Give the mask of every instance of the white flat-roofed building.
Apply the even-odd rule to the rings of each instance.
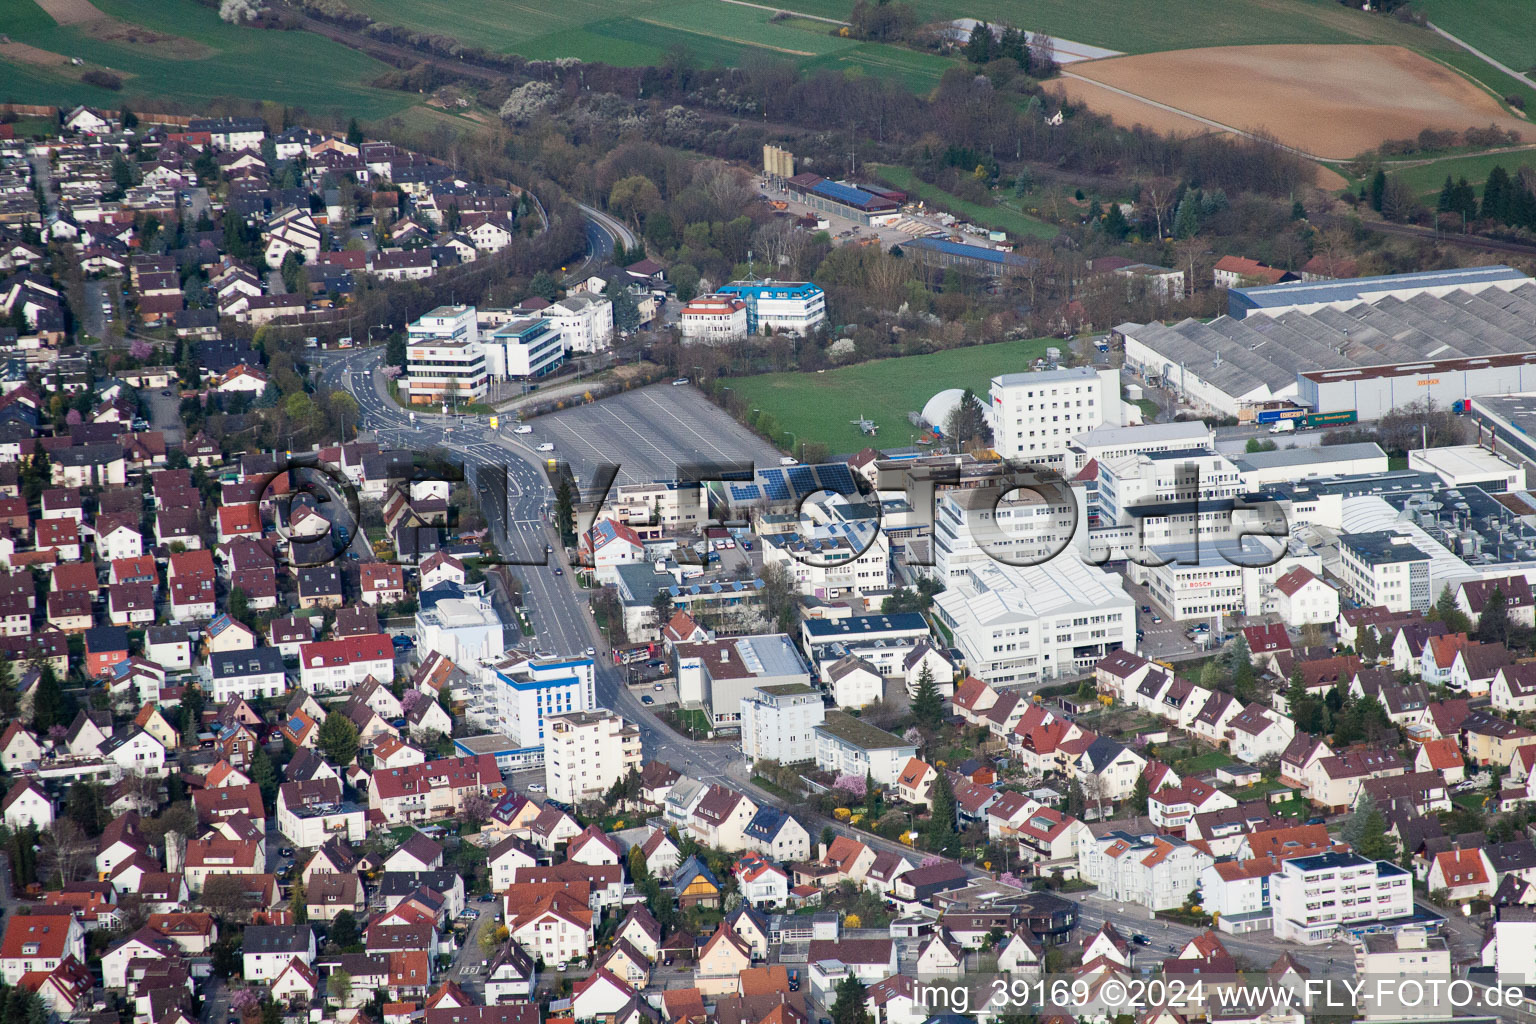
[[[476,725],[491,729],[512,739],[517,749],[497,756],[498,763],[513,762],[518,768],[543,765],[547,716],[590,710],[596,707],[594,660],[584,657],[540,658],[523,651],[514,651],[496,661],[483,661],[472,678],[466,715]]]
[[[824,720],[826,709],[820,693],[804,683],[759,685],[742,702],[741,749],[750,761],[772,759],[788,764],[815,760],[815,727]]]
[[[770,280],[763,281],[736,281],[718,288],[717,293],[741,298],[747,305],[748,333],[792,333],[804,336],[812,332],[826,319],[825,294],[818,285],[808,282],[782,282]]]
[[[1302,567],[1317,575],[1322,573],[1322,559],[1298,540],[1251,536],[1238,540],[1151,548],[1152,560],[1162,563],[1142,569],[1151,596],[1176,620],[1201,619],[1224,615],[1259,615],[1278,610],[1279,595],[1275,591],[1275,582],[1294,568]]]
[[[803,528],[794,534],[769,535],[762,538],[763,566],[784,565],[804,595],[820,598],[835,597],[844,590],[883,590],[890,585],[888,539],[873,520],[853,520]]]
[[[693,643],[678,643],[673,646],[671,656],[680,702],[685,707],[701,707],[710,717],[717,730],[738,727],[742,721],[744,701],[761,685],[809,684],[810,674],[790,638],[783,634],[765,634]]]
[[[1286,860],[1272,880],[1273,931],[1275,939],[1316,946],[1336,940],[1340,931],[1355,925],[1379,925],[1392,920],[1409,917],[1414,913],[1412,874],[1388,861],[1373,861],[1357,854],[1332,852]]]
[[[877,784],[895,786],[902,769],[916,754],[916,745],[839,710],[827,711],[822,723],[814,727],[816,742],[816,762],[819,767],[835,775],[872,776]]]
[[[642,757],[641,740],[638,728],[604,707],[587,711],[576,711],[545,716],[545,772],[549,798],[572,805],[592,799],[600,799],[615,782],[640,769]]]
[[[1085,564],[1073,553],[1039,566],[1010,567],[993,562],[977,565],[934,598],[935,613],[950,630],[971,674],[989,684],[1038,681],[1091,670],[1100,658],[1116,649],[1135,649],[1135,604],[1118,577]]]
[[[1525,489],[1525,474],[1523,468],[1503,456],[1477,445],[1461,445],[1447,447],[1413,450],[1408,452],[1408,469],[1434,473],[1449,487],[1479,486],[1485,491],[1498,493]]]
[[[1074,472],[1082,470],[1091,459],[1101,461],[1135,455],[1177,450],[1214,450],[1215,430],[1202,421],[1192,419],[1170,422],[1127,426],[1103,425],[1073,436],[1069,445],[1069,459],[1066,468]]]
[[[1340,535],[1339,542],[1341,576],[1350,595],[1362,606],[1380,605],[1393,612],[1426,611],[1436,598],[1431,587],[1431,555],[1417,546],[1410,535],[1387,531]]]
[[[1000,456],[1017,461],[1065,466],[1068,449],[1074,437],[1103,425],[1120,426],[1124,421],[1118,370],[1079,367],[1049,371],[1006,374],[992,378],[990,391],[994,446]]]
[[[496,660],[504,654],[503,625],[489,599],[483,594],[469,594],[462,598],[445,598],[417,611],[415,618],[419,646],[425,651],[437,651],[459,665],[471,665],[483,660]]]
[[[566,340],[562,331],[547,317],[537,317],[517,320],[498,328],[490,335],[486,350],[497,353],[502,363],[502,373],[492,375],[514,378],[534,378],[546,375],[562,365],[567,349]]]
[[[911,612],[830,619],[809,618],[801,623],[801,645],[814,665],[818,667],[848,655],[859,657],[873,665],[885,676],[897,675],[905,658],[914,646],[931,641],[932,635],[928,622],[920,613]]]
[[[475,402],[487,395],[491,369],[484,348],[477,342],[445,341],[428,341],[407,346],[406,380],[412,404],[428,404],[438,402]]]
[[[1372,441],[1354,444],[1313,446],[1279,449],[1275,451],[1247,453],[1233,457],[1231,461],[1239,471],[1244,490],[1254,490],[1272,484],[1313,478],[1368,474],[1385,474],[1390,468],[1387,453]]]
[[[1015,489],[1003,493],[1001,486],[939,491],[935,500],[933,547],[935,568],[940,579],[960,579],[976,565],[997,561],[1007,564],[1044,563],[1059,554],[1071,558],[1074,550],[1087,553],[1088,516],[1081,512],[1081,488],[1042,487],[1038,490]]]

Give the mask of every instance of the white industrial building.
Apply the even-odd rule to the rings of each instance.
[[[1085,503],[1082,485],[1042,487],[1036,490],[1015,489],[1004,492],[1002,486],[940,491],[936,496],[933,530],[934,564],[940,579],[959,579],[979,564],[998,560],[1006,564],[1040,564],[1060,554],[1088,553],[1088,517],[1079,511]]]
[[[935,613],[950,630],[971,674],[990,684],[1040,681],[1092,669],[1099,659],[1115,649],[1135,649],[1135,605],[1118,576],[1086,565],[1073,553],[1041,566],[1010,567],[994,562],[977,565],[934,598]]]
[[[407,391],[414,405],[441,401],[474,402],[486,395],[490,379],[497,369],[495,355],[488,358],[486,350],[480,343],[475,307],[470,306],[441,306],[424,315],[407,327],[407,359],[402,389]]]
[[[596,707],[594,660],[583,657],[539,657],[523,651],[514,651],[498,660],[481,662],[471,677],[466,713],[472,724],[508,736],[516,748],[504,754],[498,751],[498,762],[507,761],[519,769],[543,765],[547,717],[552,715],[589,711]]]
[[[1376,419],[1390,410],[1428,397],[1443,405],[1471,397],[1536,389],[1536,281],[1504,266],[1350,281],[1298,282],[1231,292],[1271,304],[1251,309],[1243,320],[1227,315],[1205,324],[1192,318],[1173,325],[1122,323],[1112,333],[1124,347],[1126,369],[1171,390],[1196,412],[1244,418],[1275,402],[1292,402],[1320,413],[1356,413],[1361,420]]]
[[[1239,469],[1225,456],[1210,451],[1194,450],[1138,454],[1100,462],[1093,510],[1098,520],[1088,539],[1096,560],[1130,558],[1134,563],[1146,561],[1142,553],[1156,547],[1223,541],[1235,535],[1239,520],[1253,517],[1238,514],[1236,500],[1243,490]]]
[[[680,332],[685,342],[716,344],[742,338],[747,334],[747,306],[745,301],[734,295],[707,295],[697,297],[686,304],[680,311],[678,321]]]
[[[764,281],[736,281],[718,288],[717,294],[735,296],[746,302],[748,334],[791,333],[803,336],[810,334],[826,320],[825,293],[818,285],[808,282],[780,282],[769,279]]]
[[[1374,441],[1339,445],[1323,445],[1286,448],[1273,451],[1247,453],[1233,457],[1232,461],[1240,473],[1242,488],[1247,491],[1256,490],[1272,484],[1309,478],[1386,473],[1390,468],[1388,455]]]
[[[1067,451],[1074,437],[1103,425],[1123,426],[1124,420],[1118,369],[1074,368],[1000,375],[991,380],[990,394],[995,451],[1006,459],[1064,467],[1067,461]]]
[[[814,760],[816,751],[815,728],[824,720],[826,708],[820,694],[810,686],[800,683],[758,685],[742,702],[741,749],[749,761],[772,759],[788,764]]]
[[[1141,569],[1153,599],[1175,620],[1215,619],[1224,615],[1256,616],[1279,610],[1279,597],[1274,583],[1293,569],[1304,568],[1317,575],[1322,573],[1322,559],[1295,538],[1279,539],[1249,534],[1240,543],[1236,540],[1154,548],[1150,552],[1157,563]]]
[[[1365,606],[1380,605],[1393,612],[1424,611],[1434,602],[1435,594],[1431,587],[1431,554],[1416,545],[1411,536],[1401,532],[1382,531],[1346,534],[1339,537],[1341,577],[1350,595],[1359,604]]]
[[[875,520],[852,520],[802,527],[793,534],[765,535],[761,540],[764,566],[784,565],[803,595],[819,598],[837,598],[844,591],[883,590],[890,585],[889,541]]]
[[[488,338],[487,350],[495,352],[500,365],[500,373],[493,372],[491,376],[501,378],[526,379],[541,377],[553,371],[563,364],[567,349],[567,337],[549,318],[541,316],[516,320],[497,328]]]
[[[1435,474],[1448,487],[1455,488],[1477,486],[1488,492],[1499,493],[1525,489],[1525,470],[1507,458],[1478,445],[1461,445],[1427,449],[1410,450],[1408,454],[1408,468]]]
[[[1127,426],[1104,425],[1074,436],[1068,445],[1069,455],[1065,471],[1080,472],[1091,460],[1106,461],[1137,455],[1172,451],[1215,450],[1215,430],[1198,418],[1178,421]]]

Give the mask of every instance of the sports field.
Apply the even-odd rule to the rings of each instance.
[[[936,55],[838,37],[835,24],[802,18],[774,19],[775,9],[713,0],[568,0],[559,4],[539,4],[521,0],[491,0],[469,5],[454,0],[348,0],[350,6],[379,21],[452,36],[489,49],[540,59],[568,57],[623,66],[660,65],[671,50],[684,49],[698,65],[740,66],[765,59],[791,62],[805,70],[824,68],[849,69],[896,77],[919,93],[932,88],[953,61]]]
[[[1065,345],[1060,341],[1043,337],[956,349],[932,354],[886,359],[814,373],[792,372],[737,378],[729,385],[753,407],[773,416],[782,430],[773,440],[784,446],[801,441],[826,443],[832,453],[852,453],[872,444],[890,446],[907,444],[913,433],[906,413],[919,410],[940,390],[969,387],[986,403],[990,378],[1001,373],[1026,371],[1033,360],[1043,356],[1047,347]],[[863,435],[851,421],[860,417],[875,421],[880,431],[874,439]]]
[[[34,0],[0,0],[0,29],[15,42],[112,70],[125,80],[121,93],[79,83],[77,74],[0,55],[0,98],[59,104],[89,103],[114,108],[126,103],[143,108],[142,99],[166,96],[194,106],[218,98],[259,99],[341,117],[380,118],[408,106],[418,98],[401,93],[371,88],[365,83],[391,69],[365,55],[310,33],[259,30],[220,22],[216,11],[187,0],[94,0],[94,5],[70,1],[48,0],[50,9],[69,24],[61,24]]]

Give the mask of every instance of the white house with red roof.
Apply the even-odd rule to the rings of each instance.
[[[1447,899],[1459,901],[1491,897],[1498,885],[1497,871],[1488,855],[1480,848],[1455,849],[1438,852],[1431,863],[1426,885],[1431,893],[1443,891]]]
[[[469,796],[496,797],[506,790],[493,755],[484,755],[439,759],[416,765],[380,770],[373,774],[368,794],[370,811],[379,811],[386,823],[395,824],[406,821],[433,820],[459,813]]]
[[[52,802],[43,788],[35,781],[29,778],[23,778],[15,782],[0,803],[0,807],[5,825],[13,831],[33,824],[44,831],[51,826],[55,817]]]
[[[1014,826],[1014,834],[1018,841],[1020,855],[1027,860],[1057,862],[1075,859],[1079,845],[1092,837],[1088,827],[1078,819],[1053,808],[1038,806]]]
[[[582,833],[569,841],[566,850],[566,860],[591,865],[619,865],[625,858],[618,842],[606,833],[593,825],[587,827]]]
[[[1465,762],[1457,740],[1453,736],[1430,740],[1420,745],[1414,760],[1415,770],[1421,772],[1435,772],[1441,775],[1447,785],[1453,785],[1462,781],[1465,777]]]
[[[1495,674],[1489,688],[1489,696],[1493,708],[1500,711],[1527,712],[1536,711],[1536,663],[1501,666]]]
[[[732,867],[743,900],[754,907],[779,908],[788,901],[789,878],[786,872],[756,852],[743,855]]]
[[[1288,627],[1299,628],[1309,624],[1330,625],[1338,618],[1340,603],[1338,591],[1305,566],[1296,566],[1274,581],[1276,611]]]
[[[937,776],[937,771],[933,766],[918,758],[914,757],[908,761],[897,778],[897,794],[903,802],[925,807],[931,806],[931,787]]]
[[[1166,786],[1148,795],[1148,816],[1157,827],[1170,834],[1183,837],[1195,814],[1237,807],[1237,801],[1224,792],[1202,781],[1190,778],[1179,785]]]
[[[301,644],[299,654],[301,687],[313,694],[343,693],[361,684],[370,676],[380,679],[394,679],[394,647],[389,637],[383,634],[365,634],[337,639]]]
[[[4,938],[0,945],[0,975],[8,985],[16,985],[26,973],[37,972],[49,973],[60,967],[66,958],[72,956],[83,963],[85,959],[85,930],[73,913],[25,913],[18,911],[7,917]]]

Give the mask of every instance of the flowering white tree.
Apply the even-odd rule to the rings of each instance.
[[[227,22],[238,24],[248,21],[253,21],[261,14],[262,4],[257,0],[221,0],[218,17]]]

